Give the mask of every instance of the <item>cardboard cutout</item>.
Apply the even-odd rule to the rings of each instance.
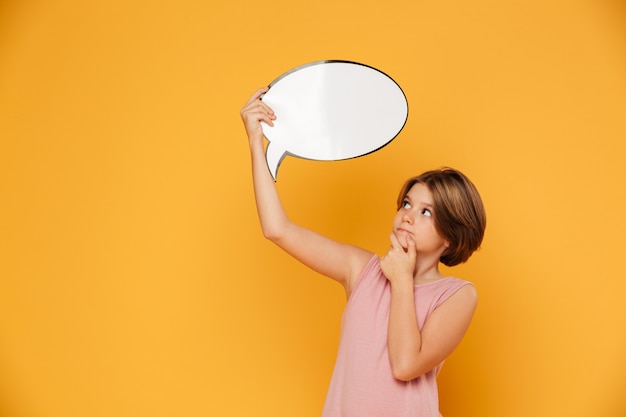
[[[262,122],[263,132],[269,142],[266,152],[266,159],[272,176],[276,180],[278,167],[286,155],[321,161],[340,160],[362,156],[380,149],[396,137],[405,125],[408,115],[408,104],[403,91],[395,81],[381,71],[363,64],[347,61],[328,60],[315,62],[300,66],[285,73],[272,82],[269,90],[260,98],[273,109],[277,117],[273,127]]]

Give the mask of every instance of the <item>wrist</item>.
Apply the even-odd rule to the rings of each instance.
[[[262,137],[256,137],[253,136],[249,137],[249,147],[252,152],[259,152],[263,153],[265,152],[263,139]]]
[[[398,274],[394,279],[390,280],[391,286],[394,289],[400,290],[403,289],[413,289],[413,282],[414,284],[413,276],[410,274],[404,273],[406,274]]]

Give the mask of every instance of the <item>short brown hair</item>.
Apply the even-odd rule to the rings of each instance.
[[[445,167],[436,170],[428,171],[405,182],[398,196],[398,210],[402,205],[404,199],[412,186],[418,183],[426,185],[432,194],[433,200],[433,217],[436,230],[444,239],[448,240],[450,245],[440,257],[440,261],[447,266],[453,266],[467,261],[473,252],[479,248],[482,242],[486,225],[486,215],[482,200],[474,184],[461,172],[451,168]]]

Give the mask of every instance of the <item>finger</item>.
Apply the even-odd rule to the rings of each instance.
[[[259,99],[258,104],[259,102],[265,112],[273,119],[275,119],[276,118],[275,113],[271,107],[262,101],[260,100]]]
[[[259,99],[261,96],[269,90],[269,87],[267,86],[265,87],[263,87],[254,92],[254,93],[247,102],[246,105],[248,105]]]
[[[249,103],[241,109],[240,113],[242,118],[246,118],[247,115],[251,115],[256,118],[258,112],[266,115],[274,121],[276,117],[272,109],[267,105],[259,100],[258,101]]]
[[[275,114],[273,110],[270,106],[263,102],[259,100],[258,102],[261,106],[268,114],[274,118],[275,118]]]
[[[407,253],[411,255],[415,255],[417,252],[416,248],[416,244],[415,240],[413,236],[409,235],[408,237],[407,235]]]
[[[273,120],[275,119],[275,116],[271,115],[266,115],[261,119],[258,120],[261,121],[262,121],[272,127],[274,126]]]
[[[241,109],[240,113],[242,117],[246,117],[246,115],[255,115],[258,113],[262,113],[268,116],[273,119],[277,119],[273,111],[270,107],[258,100],[255,102],[249,103],[245,107]]]
[[[254,112],[248,113],[249,120],[251,120],[255,122],[264,122],[271,126],[273,126],[273,121],[275,118],[275,116],[273,116],[264,111],[256,111]]]
[[[391,248],[394,249],[401,248],[401,246],[395,234],[393,233],[390,234]]]

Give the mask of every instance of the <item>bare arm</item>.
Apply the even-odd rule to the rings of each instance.
[[[337,242],[292,222],[287,215],[282,204],[266,162],[261,120],[271,126],[277,119],[273,111],[258,98],[269,89],[267,87],[257,90],[240,112],[248,136],[251,155],[253,181],[257,210],[264,236],[310,268],[341,283],[349,294],[354,282],[369,259],[373,254],[357,247]]]
[[[392,237],[392,248],[384,261],[385,268],[383,269],[391,284],[391,306],[388,333],[388,346],[392,371],[396,379],[409,381],[431,370],[445,359],[461,341],[469,326],[476,307],[477,298],[474,286],[466,285],[460,289],[434,311],[420,331],[418,325],[415,306],[413,272],[415,261],[415,244],[411,239],[406,253]]]
[[[431,370],[449,356],[461,341],[469,326],[476,304],[476,293],[473,286],[467,284],[434,311],[427,321],[420,334],[415,315],[413,288],[392,288],[392,303],[388,339],[388,343],[393,373],[397,379],[407,381],[415,378]]]

